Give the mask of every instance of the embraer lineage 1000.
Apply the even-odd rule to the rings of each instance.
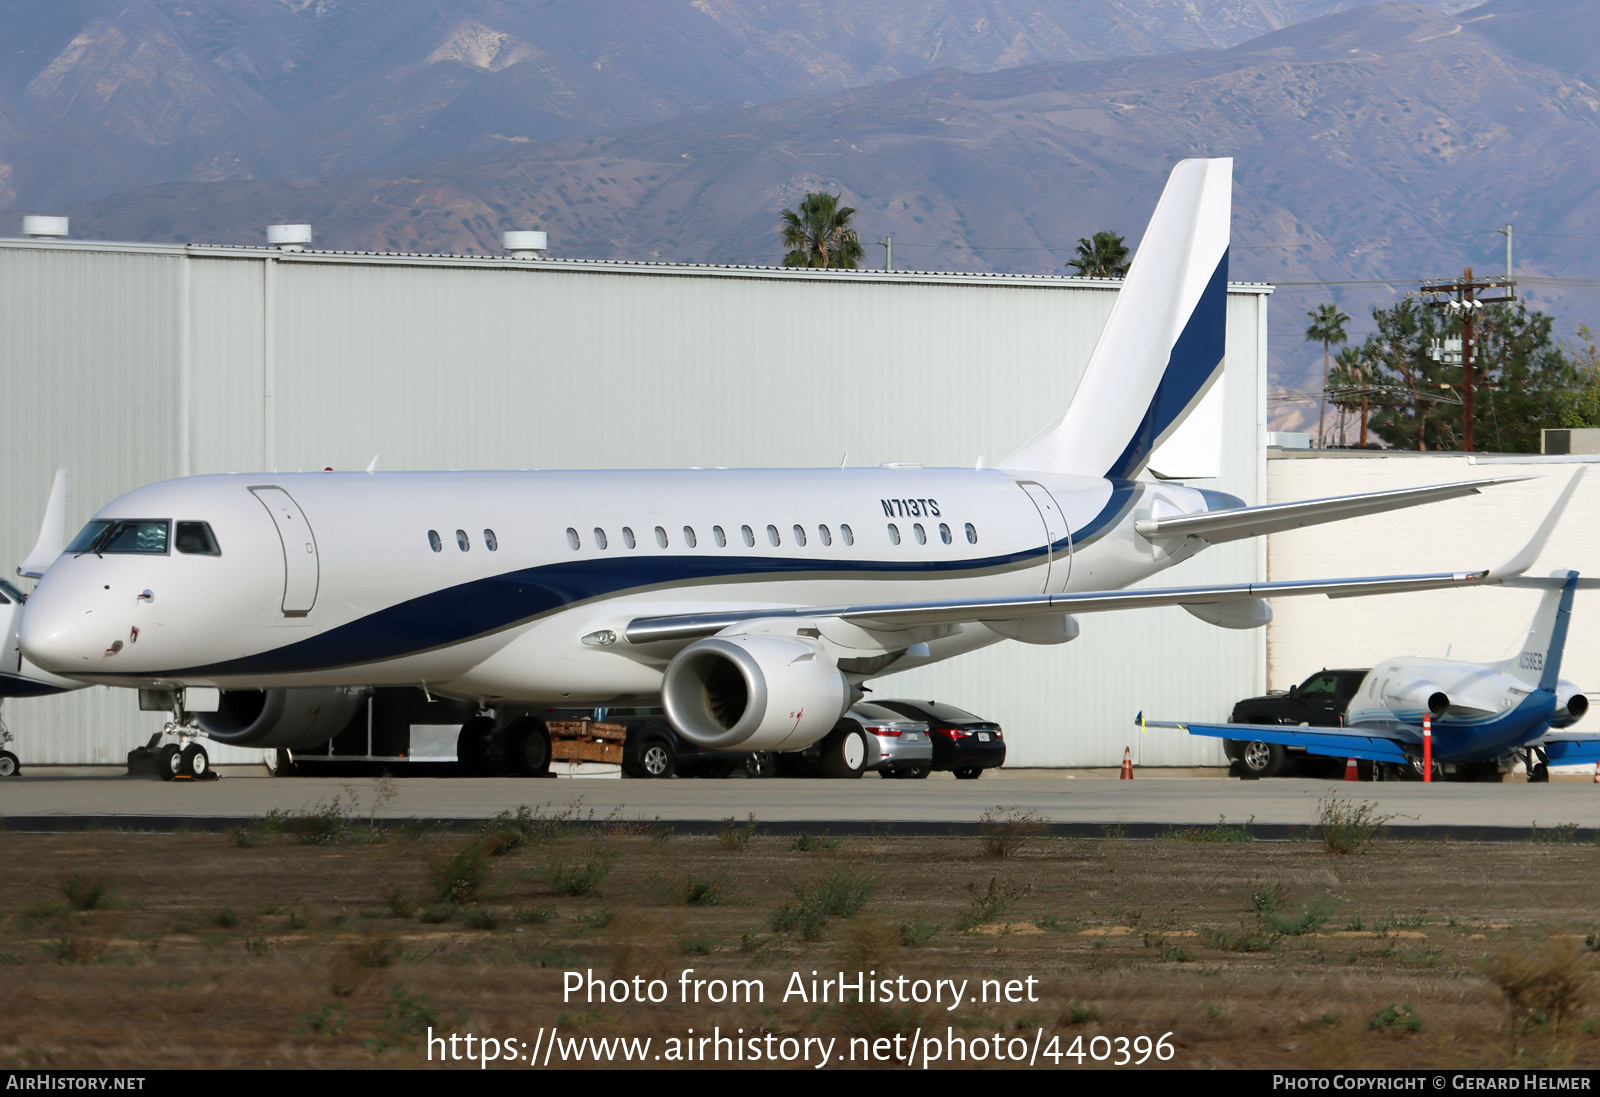
[[[683,737],[705,746],[788,752],[817,746],[836,771],[859,770],[862,730],[842,716],[870,679],[1010,639],[1057,644],[1077,635],[1072,613],[1175,604],[1221,627],[1260,627],[1269,617],[1264,595],[1380,593],[1496,581],[1531,561],[1476,572],[1198,588],[1121,590],[1219,542],[1472,493],[1493,480],[1251,508],[1230,495],[1136,477],[1222,373],[1232,161],[1194,159],[1175,168],[1069,408],[996,468],[259,474],[198,476],[146,486],[108,503],[47,567],[23,614],[21,649],[38,668],[80,681],[166,691],[180,735],[269,748],[308,748],[326,741],[348,720],[364,687],[408,686],[482,705],[484,714],[463,727],[462,756],[481,757],[489,741],[529,773],[547,768],[550,743],[537,711],[625,703],[660,704]]]

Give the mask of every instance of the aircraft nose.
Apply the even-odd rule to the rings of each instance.
[[[107,642],[96,635],[97,631],[105,631],[109,624],[94,606],[74,605],[42,583],[24,605],[18,638],[23,655],[35,665],[47,671],[68,675],[87,668],[102,655]]]

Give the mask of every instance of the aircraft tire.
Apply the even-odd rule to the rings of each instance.
[[[183,749],[180,755],[179,768],[180,775],[198,779],[205,779],[210,774],[209,756],[203,747],[198,743],[194,743]]]
[[[841,720],[825,741],[820,770],[823,777],[837,779],[859,779],[864,771],[867,747],[864,732],[859,724],[852,720]]]
[[[163,781],[171,781],[181,772],[182,760],[180,748],[175,744],[170,743],[163,746],[157,751],[156,760],[157,773]]]
[[[547,730],[541,722],[531,717],[524,717],[513,722],[505,731],[505,741],[511,752],[511,758],[517,770],[525,776],[540,777],[548,775],[551,758],[551,749]]]
[[[12,777],[20,775],[21,767],[18,757],[13,752],[0,750],[0,778]]]
[[[487,776],[492,772],[490,761],[490,740],[494,725],[491,717],[479,716],[467,720],[461,727],[457,742],[457,758],[460,769],[466,774],[472,776]]]
[[[1548,764],[1541,762],[1535,764],[1529,772],[1528,777],[1529,783],[1548,783],[1550,779]]]

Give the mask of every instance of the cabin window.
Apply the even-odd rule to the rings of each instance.
[[[492,552],[497,551],[498,547],[498,541],[495,532],[491,529],[484,529],[483,532],[485,547]]]
[[[741,528],[743,540],[747,547],[754,547],[755,543],[755,538],[752,528],[748,525],[743,525]]]
[[[781,539],[778,531],[775,525],[769,524],[766,528],[767,538],[770,544],[774,547],[778,547],[781,543]]]
[[[625,547],[631,550],[636,547],[636,539],[631,527],[623,526],[622,531],[623,539]]]
[[[605,550],[608,546],[608,539],[603,529],[597,527],[593,529],[594,540],[597,546],[601,550]]]
[[[654,529],[654,536],[658,547],[664,549],[668,547],[668,536],[664,528],[657,525]]]
[[[853,546],[854,540],[852,528],[847,524],[841,524],[840,531],[843,540],[846,546]]]
[[[579,535],[575,528],[569,527],[566,530],[566,536],[569,548],[575,551],[581,549],[581,543]]]
[[[175,525],[174,543],[178,552],[186,554],[216,556],[220,556],[220,549],[208,523],[179,521]]]
[[[897,525],[893,523],[888,523],[887,528],[891,544],[898,545],[901,543],[901,535]]]
[[[455,532],[457,543],[460,550],[464,552],[469,550],[470,546],[469,538],[465,531],[458,528]]]
[[[821,541],[824,546],[830,546],[832,543],[832,537],[828,526],[825,524],[818,526],[818,534]]]
[[[442,539],[436,530],[429,529],[428,532],[428,541],[433,552],[437,553],[442,551]]]
[[[965,524],[965,534],[969,543],[976,544],[978,540],[977,532],[973,523],[969,522]]]
[[[685,525],[683,529],[684,540],[688,547],[693,548],[697,548],[697,537],[692,527]]]
[[[927,540],[926,531],[921,523],[914,523],[913,527],[913,531],[916,542],[920,545],[926,544]]]
[[[947,523],[940,523],[939,530],[941,539],[944,544],[949,545],[953,543],[953,535]]]
[[[717,547],[725,547],[727,542],[724,529],[719,525],[715,525],[712,530],[715,543]]]
[[[795,541],[799,546],[803,547],[807,544],[804,528],[800,525],[796,523],[793,527],[793,533]]]

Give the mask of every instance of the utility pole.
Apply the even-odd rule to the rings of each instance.
[[[1469,266],[1460,281],[1422,285],[1421,292],[1431,295],[1428,305],[1458,310],[1462,319],[1462,351],[1463,451],[1473,452],[1474,389],[1480,384],[1473,362],[1473,353],[1477,315],[1485,305],[1515,301],[1514,284],[1511,278],[1475,280]],[[1503,287],[1507,292],[1503,297],[1477,297],[1477,291]],[[1508,224],[1508,268],[1509,264],[1510,237]]]
[[[1513,225],[1509,222],[1504,229],[1495,230],[1506,237],[1506,257],[1505,264],[1506,268],[1505,277],[1508,282],[1512,279],[1513,269],[1512,257],[1513,247]]]
[[[876,242],[886,248],[885,271],[893,271],[892,235],[888,235],[882,240]]]

